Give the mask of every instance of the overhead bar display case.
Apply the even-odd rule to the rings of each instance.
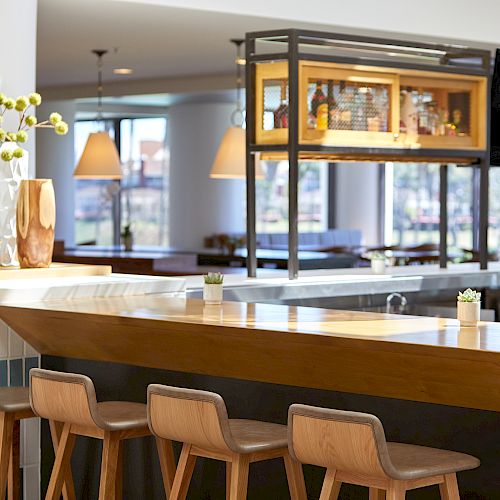
[[[490,55],[488,51],[453,45],[428,44],[300,30],[281,30],[246,34],[247,148],[247,171],[249,276],[255,276],[255,195],[254,176],[256,155],[263,160],[288,160],[290,169],[289,236],[289,276],[296,279],[298,272],[297,249],[297,203],[298,161],[354,162],[400,162],[475,165],[482,169],[481,197],[487,199],[487,161],[489,146],[489,83]],[[486,267],[487,251],[481,247],[486,245],[487,222],[481,220],[479,237],[482,268]],[[445,219],[441,224],[441,238],[445,239],[447,224]],[[446,265],[445,241],[442,245],[442,265]],[[484,205],[481,212],[485,219]]]

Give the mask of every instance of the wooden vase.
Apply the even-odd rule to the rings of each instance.
[[[23,180],[20,186],[17,203],[17,242],[19,263],[21,268],[48,268],[52,261],[56,212],[55,197],[52,180],[48,179],[34,179],[32,180]]]

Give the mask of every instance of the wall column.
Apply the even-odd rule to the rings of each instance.
[[[48,101],[42,103],[38,110],[39,119],[45,119],[51,112],[56,111],[60,113],[68,124],[70,130],[66,136],[59,136],[49,129],[38,129],[37,134],[37,149],[36,154],[38,178],[49,178],[53,180],[56,199],[56,216],[55,239],[65,241],[65,246],[70,247],[74,245],[75,227],[75,182],[73,178],[73,172],[75,167],[74,148],[74,126],[76,106],[74,101]]]
[[[243,180],[211,179],[209,175],[213,160],[223,135],[230,122],[230,116],[234,109],[234,104],[224,103],[188,103],[171,106],[168,116],[170,151],[170,178],[169,237],[170,247],[183,250],[195,250],[203,247],[203,238],[214,233],[245,233],[245,184]]]

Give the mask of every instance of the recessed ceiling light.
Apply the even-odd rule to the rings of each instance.
[[[116,68],[112,70],[114,74],[123,75],[129,75],[133,73],[133,70],[129,68]]]

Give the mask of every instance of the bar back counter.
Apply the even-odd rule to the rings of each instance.
[[[118,399],[145,402],[147,384],[156,383],[215,391],[223,395],[232,418],[254,418],[285,424],[289,405],[295,402],[373,413],[384,423],[388,439],[460,451],[477,456],[483,463],[479,469],[461,474],[459,480],[462,498],[497,498],[500,480],[497,461],[500,433],[497,413],[500,409],[500,326],[495,323],[482,323],[478,328],[460,329],[457,320],[343,311],[273,304],[226,302],[221,306],[207,306],[200,299],[151,296],[86,298],[70,301],[44,301],[28,304],[17,302],[0,305],[0,317],[42,354],[41,363],[44,368],[88,374],[95,381],[98,399]],[[162,483],[153,442],[140,440],[125,450],[124,498],[163,498]],[[251,466],[248,499],[267,499],[288,498],[286,479],[282,463],[275,461]],[[88,439],[78,443],[73,467],[78,498],[95,498],[98,485],[98,447]],[[224,499],[225,476],[221,465],[207,460],[199,460],[188,499]],[[305,466],[306,482],[310,498],[318,498],[324,470]],[[52,463],[52,450],[48,433],[42,432],[42,481],[45,486]],[[411,491],[407,499],[439,499],[437,487]],[[340,498],[364,498],[362,488],[344,486]]]

